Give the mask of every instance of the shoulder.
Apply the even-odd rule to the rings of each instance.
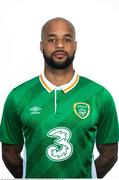
[[[27,90],[33,87],[37,84],[39,83],[39,76],[35,77],[31,79],[26,81],[14,88],[13,87],[13,91]]]
[[[82,76],[78,76],[80,77],[79,80],[85,84],[88,85],[94,86],[98,88],[103,89],[105,87],[95,81],[86,77]]]
[[[35,77],[25,82],[24,82],[16,87],[12,89],[8,95],[7,100],[20,99],[22,97],[29,96],[27,95],[34,91],[34,88],[35,90],[38,85],[39,85],[40,88],[40,84],[39,77],[38,75],[37,77]]]
[[[107,88],[100,84],[92,80],[87,78],[87,77],[80,76],[79,83],[80,86],[80,83],[86,93],[90,94],[91,95],[95,96],[99,99],[101,100],[99,101],[105,101],[105,100],[107,101],[109,99],[113,99],[111,94]]]
[[[79,86],[81,83],[81,87],[82,86],[89,89],[89,90],[94,88],[96,90],[104,90],[105,89],[106,91],[106,88],[100,84],[95,81],[92,80],[88,78],[83,76],[79,76]]]

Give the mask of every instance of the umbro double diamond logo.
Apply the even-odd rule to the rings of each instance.
[[[35,107],[30,108],[30,113],[31,115],[36,114],[40,114],[41,108],[37,106],[33,106]]]

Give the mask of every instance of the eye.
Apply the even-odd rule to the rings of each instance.
[[[46,41],[50,42],[54,42],[57,41],[53,38],[50,38]]]
[[[66,38],[65,37],[64,42],[70,42],[73,41],[69,38]]]

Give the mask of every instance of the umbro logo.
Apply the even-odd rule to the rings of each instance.
[[[41,108],[37,106],[33,106],[35,107],[30,108],[30,112],[31,116],[33,114],[40,114]]]

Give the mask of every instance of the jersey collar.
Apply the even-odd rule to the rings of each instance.
[[[58,87],[53,84],[49,81],[47,79],[45,76],[44,71],[40,76],[40,81],[43,86],[49,93],[56,89],[60,89],[65,93],[66,93],[75,87],[79,80],[79,75],[75,72],[73,77],[71,81],[66,84],[59,86]]]

